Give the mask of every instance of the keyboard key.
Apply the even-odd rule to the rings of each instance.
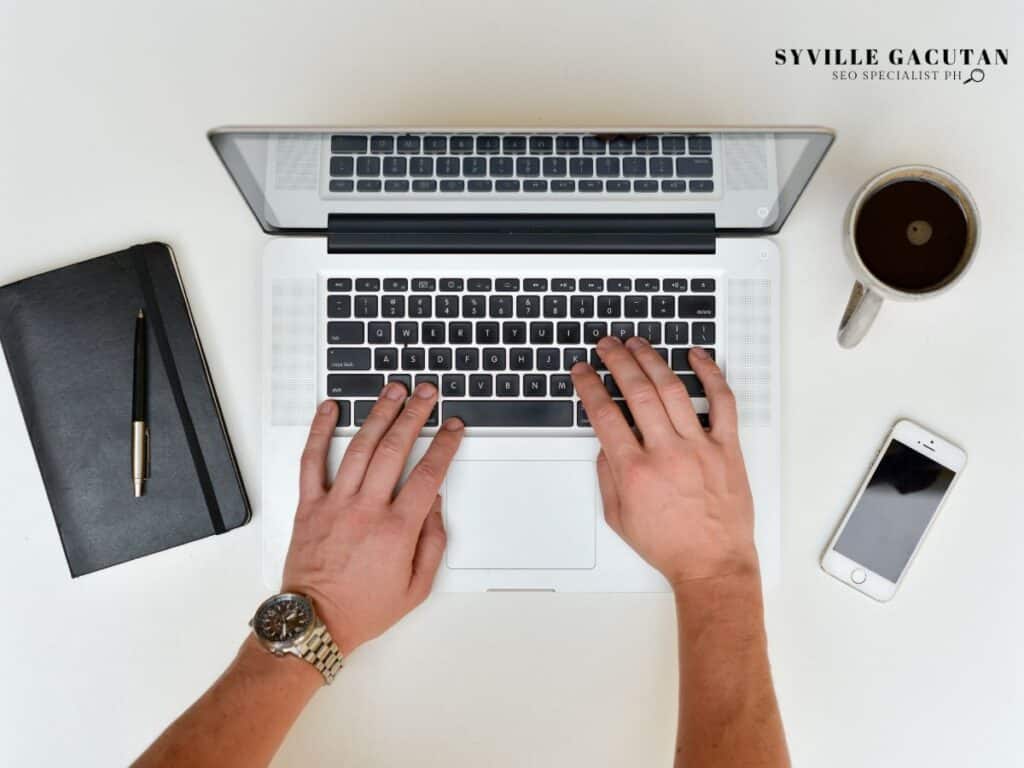
[[[597,316],[602,317],[618,317],[621,313],[621,297],[612,295],[603,295],[598,297],[597,306]]]
[[[469,291],[474,292],[488,292],[492,290],[492,280],[489,278],[469,278],[467,282]]]
[[[435,298],[435,315],[440,318],[453,318],[459,316],[459,297],[451,295],[440,295]]]
[[[491,374],[474,374],[469,377],[469,394],[473,397],[491,397],[493,394],[493,380]]]
[[[471,154],[474,150],[474,138],[471,136],[452,136],[450,139],[450,151],[454,154]]]
[[[541,345],[550,344],[554,342],[554,324],[550,322],[536,322],[530,322],[530,344]]]
[[[540,296],[529,294],[516,296],[516,316],[522,318],[535,318],[540,316],[541,305]]]
[[[436,175],[441,176],[449,177],[459,175],[460,171],[460,159],[457,157],[438,157],[436,163]]]
[[[436,281],[432,278],[414,278],[412,282],[412,291],[419,292],[431,292],[436,290]]]
[[[662,280],[662,290],[666,292],[674,292],[672,293],[686,292],[687,288],[687,280],[679,278],[673,279],[666,278]]]
[[[637,335],[646,340],[652,344],[661,344],[661,324],[654,322],[642,322],[638,324]]]
[[[577,402],[577,425],[581,427],[588,427],[592,425],[586,415],[582,402]],[[633,427],[634,423],[633,418],[624,400],[616,400],[615,402],[619,407],[628,425]]]
[[[638,278],[635,282],[635,289],[639,292],[655,292],[659,290],[659,280],[655,278]]]
[[[623,159],[622,168],[623,175],[629,177],[643,177],[647,175],[647,162],[646,158],[640,157],[627,157]]]
[[[519,180],[504,179],[500,179],[495,182],[495,192],[518,192],[520,189],[520,184]]]
[[[374,350],[374,368],[378,370],[397,370],[399,361],[399,353],[396,348],[388,347],[382,347]]]
[[[395,329],[395,339],[396,343],[406,345],[419,343],[419,328],[417,323],[413,322],[401,322],[396,324]]]
[[[547,177],[558,177],[567,175],[568,164],[565,157],[544,157],[542,163],[543,175]]]
[[[576,344],[580,343],[581,335],[581,327],[579,323],[573,322],[558,322],[556,328],[557,343],[562,344]]]
[[[521,154],[526,152],[527,141],[525,136],[504,136],[502,144],[502,149],[505,154]]]
[[[334,135],[331,141],[331,152],[337,154],[356,154],[365,153],[367,149],[368,140],[366,136],[345,135]]]
[[[339,416],[337,424],[338,427],[348,427],[351,423],[351,403],[346,400],[336,400],[339,408]]]
[[[462,163],[463,171],[463,175],[468,177],[485,176],[487,168],[487,161],[485,157],[465,157]]]
[[[589,365],[596,371],[605,371],[607,368],[596,349],[597,348],[591,348],[589,356]]]
[[[711,142],[711,136],[691,136],[689,140],[689,145],[691,154],[710,154],[712,149]]]
[[[583,154],[605,154],[607,143],[604,139],[594,136],[587,136],[583,138],[582,148]]]
[[[670,135],[662,137],[662,151],[666,154],[685,154],[686,150],[686,137],[681,135]]]
[[[675,316],[675,302],[674,297],[659,295],[651,298],[651,315],[655,318],[671,318]]]
[[[379,157],[363,156],[357,159],[356,168],[358,176],[378,176],[381,171],[381,160]]]
[[[602,338],[608,335],[608,327],[606,322],[590,322],[583,325],[583,341],[587,344],[596,344]]]
[[[673,174],[673,163],[672,158],[666,157],[652,157],[649,163],[649,172],[652,177],[671,177]]]
[[[466,394],[466,379],[464,374],[447,374],[442,376],[440,391],[445,397],[464,397]]]
[[[637,180],[633,182],[634,192],[648,193],[657,192],[658,190],[658,182],[653,180]]]
[[[441,292],[442,291],[446,291],[456,292],[464,290],[464,280],[461,278],[442,278],[439,282]]]
[[[367,419],[376,401],[362,400],[360,401],[356,401],[354,405],[354,426],[362,426]]]
[[[367,327],[367,341],[371,344],[386,344],[391,342],[391,323],[387,322],[370,322]]]
[[[665,347],[653,347],[654,351],[667,363],[669,358],[668,351]]]
[[[455,367],[459,370],[475,370],[479,367],[480,351],[476,347],[456,348],[455,355]]]
[[[382,184],[379,179],[360,179],[357,183],[357,190],[360,192],[381,192]]]
[[[505,370],[506,366],[506,351],[502,348],[484,348],[482,358],[482,366],[484,370],[493,371],[498,371]]]
[[[457,417],[468,427],[569,427],[573,425],[573,403],[567,400],[506,402],[463,400],[445,400],[442,404],[443,419]]]
[[[625,296],[625,317],[630,318],[643,318],[648,317],[648,297],[636,295]]]
[[[692,397],[701,397],[705,396],[705,391],[702,384],[696,375],[688,374],[677,374],[678,377],[685,386],[688,394]]]
[[[673,371],[693,371],[689,361],[688,355],[690,348],[685,347],[683,348],[675,348],[671,350],[671,367]],[[712,360],[715,359],[715,349],[706,349]]]
[[[465,183],[462,179],[457,180],[451,179],[445,179],[440,181],[440,190],[443,192],[463,192],[465,188]]]
[[[443,371],[451,370],[452,366],[452,350],[449,348],[432,348],[428,350],[428,363],[430,370]]]
[[[546,377],[542,374],[528,374],[523,377],[523,397],[545,397],[547,394],[547,382]]]
[[[520,157],[516,159],[515,167],[517,176],[524,177],[538,176],[540,173],[540,159],[535,157]]]
[[[558,370],[561,362],[559,349],[552,347],[544,347],[536,350],[536,368],[539,370]]]
[[[327,313],[329,318],[347,318],[351,316],[351,296],[343,295],[328,296],[327,305]]]
[[[594,175],[594,162],[593,158],[585,157],[574,157],[570,159],[570,174],[574,177],[588,177]]]
[[[500,374],[496,377],[495,388],[495,394],[499,397],[518,397],[520,393],[519,384],[520,380],[518,375],[512,374]]]
[[[689,188],[691,192],[698,193],[710,193],[714,191],[714,185],[711,180],[699,179],[694,179],[689,182]]]
[[[423,342],[427,344],[441,344],[445,343],[445,327],[444,323],[438,322],[425,322],[422,326],[422,334]]]
[[[463,317],[470,318],[481,318],[486,317],[486,297],[481,295],[474,295],[466,295],[462,297],[462,311]]]
[[[523,180],[523,192],[546,192],[548,189],[548,182],[545,180],[531,179]]]
[[[556,278],[551,280],[551,290],[555,292],[570,292],[576,290],[576,282],[574,278]]]
[[[635,330],[634,323],[630,322],[616,322],[611,324],[610,335],[624,341],[636,335]]]
[[[520,282],[518,278],[497,278],[495,281],[495,290],[501,292],[517,292],[520,288]]]
[[[376,318],[378,315],[378,297],[374,295],[359,295],[355,297],[355,316],[363,318]]]
[[[523,288],[525,291],[536,292],[544,292],[548,290],[548,280],[544,278],[528,278],[523,281]]]
[[[400,295],[384,295],[381,300],[381,316],[387,318],[400,318],[405,316],[405,297]]]
[[[350,348],[332,347],[328,349],[327,366],[329,370],[370,370],[370,350],[366,348]]]
[[[574,393],[574,388],[572,382],[571,376],[563,374],[553,374],[550,379],[550,393],[552,397],[571,397]]]
[[[685,193],[687,190],[687,182],[684,180],[678,180],[675,179],[671,180],[663,180],[661,183],[662,192],[679,193]]]
[[[556,140],[556,151],[560,154],[575,154],[579,152],[580,140],[578,136],[559,136]]]
[[[495,154],[499,152],[500,146],[500,140],[498,136],[478,136],[476,142],[476,151],[480,154]]]
[[[327,290],[331,292],[346,292],[352,290],[353,282],[351,278],[329,278],[327,281]]]
[[[608,143],[608,149],[610,154],[632,154],[634,147],[634,143],[631,138],[619,136],[611,139]]]
[[[709,177],[713,175],[712,158],[704,157],[685,157],[676,159],[676,173],[678,176],[691,177]]]
[[[596,172],[598,176],[605,177],[616,177],[620,175],[620,159],[617,157],[599,157],[596,163]]]
[[[408,290],[408,280],[405,278],[385,278],[382,283],[384,291],[404,291]]]
[[[447,136],[426,136],[423,140],[423,151],[427,154],[443,154],[447,152]]]
[[[391,154],[394,150],[394,137],[390,136],[372,136],[370,139],[370,152],[377,154]]]
[[[430,318],[432,313],[431,308],[431,297],[423,295],[414,295],[409,298],[408,307],[409,316],[416,318]]]
[[[543,297],[543,316],[549,318],[563,318],[567,316],[567,297],[563,295],[547,295]],[[540,290],[547,290],[546,287]]]
[[[434,158],[430,157],[418,156],[410,158],[409,169],[410,175],[416,177],[423,177],[432,176],[434,172]]]
[[[533,370],[533,349],[524,347],[518,347],[510,350],[508,360],[510,369],[519,371],[524,370]]]
[[[489,180],[473,179],[468,181],[467,188],[469,192],[490,192],[492,189],[492,182]]]
[[[491,157],[489,161],[489,174],[494,177],[507,177],[513,175],[514,167],[514,158],[497,156],[499,157]]]
[[[563,370],[570,371],[575,364],[582,361],[586,362],[587,356],[586,348],[570,347],[563,350]]]
[[[619,180],[608,180],[606,183],[606,190],[609,192],[631,192],[631,185],[629,180]]]
[[[681,296],[678,298],[679,306],[679,318],[715,317],[715,296]]]
[[[330,176],[352,176],[354,171],[355,164],[353,158],[349,156],[340,156],[336,157],[332,157],[330,161]]]
[[[449,325],[449,343],[458,344],[472,344],[472,324],[468,322],[451,322]]]
[[[614,397],[622,398],[623,394],[614,378],[609,373],[603,376],[603,382],[609,394]]]
[[[573,180],[561,179],[555,179],[550,182],[550,188],[552,192],[575,192],[575,183]]]
[[[554,142],[552,136],[532,136],[529,141],[529,150],[531,154],[550,154],[553,150]]]
[[[413,192],[435,192],[437,188],[437,184],[436,180],[430,179],[417,179],[412,182],[412,188]]]
[[[401,154],[419,154],[421,143],[420,137],[408,135],[406,136],[399,136],[397,140],[397,152]]]
[[[513,297],[509,295],[494,295],[489,297],[489,316],[493,318],[511,318],[513,315]]]
[[[429,373],[425,373],[416,375],[414,381],[414,387],[424,383],[432,385],[436,390],[439,386],[439,378],[437,374]]]
[[[476,344],[496,344],[500,340],[498,323],[490,322],[478,322],[476,325]]]
[[[389,374],[387,378],[388,383],[395,382],[401,383],[406,389],[407,393],[411,394],[413,388],[412,383],[412,377],[408,374]]]
[[[593,179],[584,179],[579,182],[579,192],[587,192],[598,193],[603,191],[603,183],[601,180]]]
[[[610,292],[627,292],[632,290],[632,280],[628,278],[610,278],[607,282],[607,290]]]
[[[643,137],[638,137],[635,142],[635,150],[637,154],[651,155],[659,153],[660,144],[658,136],[645,136]]]
[[[684,322],[671,322],[665,324],[665,343],[674,346],[689,344],[689,331],[688,324]]]
[[[377,397],[380,393],[384,386],[384,376],[379,374],[329,374],[327,378],[327,394],[331,397],[359,397],[364,396]]]
[[[329,182],[329,192],[342,193],[352,192],[354,189],[354,182],[350,179],[334,179]]]
[[[594,297],[587,295],[573,295],[570,300],[570,313],[573,318],[589,318],[594,316]]]
[[[402,368],[408,371],[420,371],[424,370],[425,364],[425,353],[424,349],[416,347],[407,347],[402,350],[401,356]]]
[[[692,325],[692,340],[694,345],[705,346],[709,346],[715,344],[715,324],[710,322],[694,322]]]
[[[710,292],[714,292],[716,285],[715,280],[705,278],[703,279],[699,278],[691,281],[691,291],[701,293]]]
[[[526,342],[526,324],[522,322],[507,322],[502,325],[502,342],[506,344],[521,344]]]

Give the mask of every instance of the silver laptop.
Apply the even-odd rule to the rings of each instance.
[[[442,490],[449,546],[434,588],[442,590],[662,591],[668,585],[604,524],[593,463],[599,447],[567,372],[580,358],[598,365],[593,346],[603,335],[645,336],[679,375],[704,419],[709,408],[700,384],[687,365],[687,349],[697,343],[714,352],[738,398],[742,442],[756,503],[756,536],[766,583],[774,582],[780,565],[779,253],[769,236],[779,230],[834,138],[829,130],[684,128],[520,129],[349,127],[333,129],[223,128],[209,133],[212,144],[269,239],[262,258],[262,524],[265,579],[277,589],[296,508],[299,458],[316,403],[326,397],[339,401],[341,417],[329,460],[334,468],[385,382],[436,383],[440,404],[412,458],[419,458],[439,421],[458,415],[467,425],[466,436]],[[601,370],[612,397],[622,399],[613,379]]]

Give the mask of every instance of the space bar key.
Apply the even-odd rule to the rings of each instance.
[[[467,427],[573,427],[573,401],[472,401],[442,400],[443,419],[458,417]]]

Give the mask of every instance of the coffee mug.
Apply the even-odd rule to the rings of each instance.
[[[950,174],[936,168],[920,165],[907,165],[886,170],[866,183],[855,196],[848,209],[843,224],[844,245],[847,259],[857,278],[839,326],[838,341],[843,348],[851,348],[862,340],[878,313],[884,299],[899,301],[917,301],[936,296],[950,289],[962,278],[976,253],[980,222],[975,204],[966,188]]]

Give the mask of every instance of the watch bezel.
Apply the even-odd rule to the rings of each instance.
[[[265,600],[257,609],[250,622],[254,634],[259,642],[268,650],[276,655],[281,655],[295,652],[296,647],[310,639],[318,624],[318,616],[312,602],[307,596],[297,593],[286,592],[273,595]],[[311,617],[309,625],[301,635],[287,640],[271,640],[262,636],[258,630],[258,620],[262,612],[271,606],[287,601],[298,601],[303,603],[308,607]]]

